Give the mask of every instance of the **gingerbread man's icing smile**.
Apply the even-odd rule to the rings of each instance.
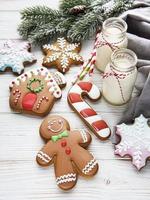
[[[48,122],[48,130],[53,131],[51,132],[57,133],[61,131],[62,131],[64,125],[63,120],[59,119],[60,120],[57,119],[55,119]]]

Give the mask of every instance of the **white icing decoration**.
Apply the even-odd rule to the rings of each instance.
[[[59,51],[58,53],[56,52],[57,53],[50,55],[52,56],[48,56],[44,62],[47,63],[48,62],[49,63],[57,60],[61,55],[61,53]]]
[[[94,100],[98,99],[101,95],[101,93],[99,89],[96,85],[92,84],[92,88],[91,89],[88,93],[89,97]]]
[[[83,101],[84,102],[80,102],[74,103],[72,104],[77,111],[79,112],[84,109],[91,108],[87,103]]]
[[[117,135],[119,135],[121,136],[121,140],[119,144],[115,146],[116,148],[115,153],[121,156],[122,157],[126,155],[128,155],[132,156],[133,159],[132,160],[133,165],[135,165],[138,170],[145,166],[146,162],[146,160],[150,155],[150,128],[147,123],[149,121],[142,115],[140,115],[137,119],[136,117],[134,124],[130,125],[122,124],[117,126]]]
[[[42,97],[41,97],[36,106],[37,111],[39,108],[40,110],[40,107],[43,101],[49,102],[47,101],[49,101],[48,97],[44,96]]]
[[[48,130],[52,131],[52,132],[57,133],[57,132],[60,132],[63,128],[64,127],[64,123],[63,120],[59,120],[59,121],[57,121],[57,119],[55,119],[48,122]],[[58,125],[60,125],[60,127],[58,127],[58,129],[54,129],[50,126],[53,125],[54,123],[58,123]],[[59,123],[58,122],[59,122]]]
[[[15,96],[14,104],[17,105],[18,102],[21,96],[21,91],[18,90],[20,89],[17,89],[13,91],[13,96]]]
[[[110,134],[110,129],[109,128],[105,128],[97,132],[99,136],[103,137],[104,138],[108,137]]]
[[[75,182],[76,180],[76,174],[72,173],[68,174],[67,174],[56,178],[56,181],[57,185],[69,182]]]
[[[40,68],[39,68],[31,70],[19,76],[11,82],[10,87],[9,85],[10,89],[13,88],[14,85],[15,83],[18,87],[20,84],[20,83],[25,81],[29,78],[30,78],[34,75],[38,75],[38,74],[43,76],[45,77],[45,81],[49,81],[47,83],[48,88],[49,86],[49,91],[52,92],[55,97],[56,98],[60,98],[62,94],[61,90],[57,83],[49,71],[44,67]],[[61,74],[59,81],[60,81],[59,84],[61,84],[61,80],[63,81],[62,84],[64,84],[65,80],[64,76],[60,73],[58,73],[57,72],[57,76],[59,76],[59,74]],[[14,81],[14,84],[13,83]]]
[[[26,62],[30,62],[30,63],[36,60],[34,56],[28,51],[30,47],[30,44],[27,42],[22,42],[21,44],[13,42],[14,41],[8,41],[4,43],[4,47],[0,49],[0,71],[4,72],[6,68],[11,68],[13,72],[20,74],[24,68],[23,63]]]
[[[41,151],[39,151],[37,155],[37,157],[44,161],[44,162],[48,163],[53,159],[50,157],[45,153]]]
[[[56,73],[52,73],[52,75],[59,86],[64,85],[66,84],[66,80],[63,74],[59,72],[54,72]]]
[[[57,60],[58,59],[60,59],[61,66],[62,68],[62,70],[64,73],[69,66],[69,59],[73,59],[75,61],[83,61],[82,57],[75,52],[72,51],[75,51],[80,45],[79,43],[69,44],[67,42],[64,38],[58,38],[57,43],[58,41],[58,47],[57,47],[53,45],[47,44],[49,45],[45,45],[44,44],[43,49],[50,50],[52,51],[52,55],[45,58],[44,63],[50,63]]]
[[[88,141],[87,134],[86,130],[82,129],[81,131],[80,129],[80,133],[82,137],[84,143],[86,143]]]
[[[78,86],[80,85],[76,84],[70,89],[69,93],[76,93],[80,94],[84,91]]]
[[[93,158],[92,160],[88,162],[86,166],[83,168],[82,173],[87,174],[97,165],[97,161]]]
[[[92,116],[86,117],[87,122],[91,124],[94,122],[101,120],[102,120],[101,116],[99,115],[94,115]]]

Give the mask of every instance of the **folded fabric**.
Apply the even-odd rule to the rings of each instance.
[[[134,51],[137,55],[139,60],[138,61],[138,67],[139,67],[150,64],[150,52],[149,54],[150,48],[150,0],[149,1],[144,0],[142,1],[135,1],[134,4],[135,9],[129,10],[122,14],[121,17],[127,22],[128,26],[128,37],[129,41],[128,48]]]
[[[150,118],[150,0],[144,0],[142,1],[135,1],[134,8],[135,6],[135,8],[124,13],[120,16],[127,22],[128,26],[128,33],[129,43],[128,48],[132,50],[137,54],[138,58],[138,75],[135,86],[136,90],[136,96],[133,98],[129,104],[127,109],[123,115],[122,118],[119,123],[132,123],[135,118],[142,114],[147,118]],[[112,143],[118,143],[117,139],[114,134],[112,138]]]

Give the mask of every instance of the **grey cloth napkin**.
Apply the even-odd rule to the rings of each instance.
[[[124,122],[125,123],[132,123],[135,118],[142,114],[146,117],[150,119],[150,0],[145,0],[141,1],[135,1],[134,5],[134,9],[128,11],[122,14],[121,17],[127,22],[128,26],[128,33],[129,43],[128,48],[132,50],[137,54],[138,60],[138,75],[135,86],[137,93],[136,97],[133,98],[129,104],[127,109],[124,114],[119,124]],[[112,143],[118,143],[117,139],[114,134],[112,138]]]

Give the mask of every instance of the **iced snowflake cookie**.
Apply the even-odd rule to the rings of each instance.
[[[63,73],[65,73],[69,70],[70,66],[74,64],[75,65],[81,64],[83,63],[83,59],[78,53],[80,52],[81,48],[81,47],[80,43],[69,43],[63,38],[58,38],[57,42],[51,45],[49,44],[44,45],[43,47],[43,51],[45,54],[46,55],[43,60],[43,66],[48,67],[56,66],[59,71]]]
[[[117,130],[116,133],[119,137],[120,135],[121,141],[115,147],[115,154],[119,155],[119,156],[123,157],[126,155],[130,156],[132,158],[132,162],[135,167],[139,170],[145,166],[146,164],[147,159],[150,157],[150,128],[148,124],[148,119],[147,119],[142,115],[140,115],[137,119],[136,117],[134,124],[130,125],[122,124],[117,126]]]
[[[3,72],[7,70],[7,69],[11,69],[14,73],[20,74],[23,72],[25,64],[31,64],[35,62],[36,62],[36,60],[33,54],[30,53],[31,47],[31,45],[27,42],[18,43],[8,40],[10,41],[5,42],[3,47],[1,48],[0,49],[0,72]]]
[[[45,146],[38,152],[36,159],[38,163],[42,166],[47,166],[54,163],[55,173],[56,179],[56,183],[60,188],[64,190],[68,190],[74,187],[77,181],[78,174],[83,176],[90,177],[96,174],[98,170],[98,166],[97,162],[93,156],[93,155],[88,152],[85,148],[87,148],[91,141],[91,137],[89,133],[85,130],[77,130],[71,131],[69,124],[65,119],[60,116],[54,116],[50,116],[45,119],[41,125],[40,130],[41,137],[47,142]]]
[[[16,78],[15,80],[11,82],[10,87],[10,106],[14,111],[23,112],[31,114],[43,116],[49,113],[49,112],[53,106],[53,105],[57,99],[61,98],[62,92],[61,93],[61,88],[65,86],[66,82],[63,75],[59,72],[57,72],[53,74],[49,72],[46,68],[42,67],[43,68],[38,68],[27,72]]]

